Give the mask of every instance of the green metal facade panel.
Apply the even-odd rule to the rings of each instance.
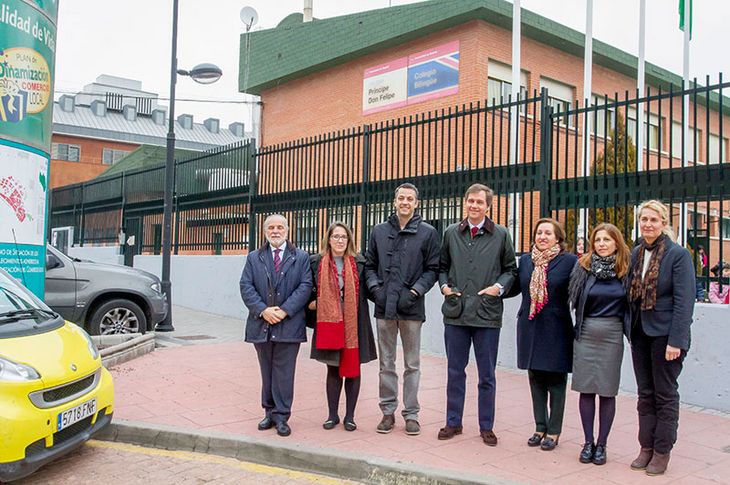
[[[139,169],[143,169],[164,164],[166,159],[166,147],[147,145],[142,145],[112,165],[104,172],[95,178],[97,179]],[[187,158],[200,153],[195,151],[182,149],[175,149],[175,154],[174,156],[176,160]]]

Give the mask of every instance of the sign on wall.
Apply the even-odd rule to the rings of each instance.
[[[363,116],[457,93],[459,81],[459,41],[452,42],[366,69],[363,78]]]
[[[52,130],[53,84],[58,0],[0,0],[0,266],[22,282],[40,298],[44,295],[45,249],[49,162]]]

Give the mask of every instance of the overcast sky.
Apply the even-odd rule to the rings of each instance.
[[[142,80],[144,90],[156,92],[166,99],[169,93],[172,0],[60,0],[56,61],[56,94],[78,91],[102,73]],[[287,14],[302,10],[303,0],[180,0],[178,57],[180,68],[190,68],[201,62],[212,62],[223,68],[224,76],[218,83],[206,86],[198,85],[188,78],[179,77],[177,87],[177,100],[188,98],[223,101],[245,101],[248,97],[238,93],[239,37],[245,30],[238,14],[243,6],[255,7],[259,15],[259,23],[254,29],[275,27]],[[728,43],[727,22],[730,18],[730,2],[723,0],[696,0],[689,75],[703,79],[709,74],[714,83],[720,71],[726,80],[730,80],[730,55],[724,46]],[[678,0],[647,0],[646,60],[681,75],[682,71],[682,33],[678,28]],[[636,55],[638,51],[638,0],[594,0],[594,37]],[[522,7],[583,32],[585,28],[585,0],[522,0]],[[243,121],[249,126],[250,116],[247,104],[197,103],[177,101],[175,114],[192,113],[198,123],[208,117],[219,117],[225,125],[234,121]],[[360,11],[417,2],[402,0],[314,0],[314,17],[326,18]]]

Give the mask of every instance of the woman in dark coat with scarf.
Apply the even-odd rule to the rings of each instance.
[[[519,285],[515,284],[512,288],[521,291],[522,303],[517,315],[517,350],[518,368],[528,370],[536,430],[528,442],[528,446],[540,446],[542,450],[551,451],[557,446],[562,427],[566,394],[567,374],[571,372],[573,343],[573,326],[568,304],[569,277],[577,259],[575,255],[565,251],[565,233],[556,220],[549,218],[538,219],[533,232],[534,245],[531,252],[521,255],[518,273]],[[517,291],[512,291],[509,296],[514,296]]]
[[[630,252],[621,233],[615,225],[601,222],[591,233],[586,253],[580,258],[571,275],[569,291],[571,305],[575,313],[575,332],[572,389],[579,392],[579,409],[585,440],[579,459],[583,463],[605,464],[607,460],[606,446],[609,433],[615,416],[616,398],[619,388],[624,347],[623,336],[629,337],[630,327],[630,313],[627,295]],[[599,429],[598,440],[594,440],[594,423],[596,411],[596,395],[599,396]]]
[[[353,417],[360,389],[360,364],[375,360],[377,356],[369,313],[364,275],[364,258],[356,252],[351,230],[343,222],[334,222],[328,229],[321,246],[321,253],[313,255],[310,259],[314,282],[312,294],[308,309],[308,322],[314,329],[310,357],[327,365],[326,391],[329,411],[328,419],[322,424],[325,430],[333,429],[340,421],[338,413],[340,394],[344,383],[346,399],[346,412],[343,420],[346,431],[354,431],[357,427]]]
[[[673,232],[669,226],[669,209],[659,201],[651,200],[641,204],[637,211],[641,237],[632,251],[630,297],[633,321],[631,337],[632,359],[637,383],[640,454],[631,464],[631,468],[644,471],[649,475],[664,474],[668,464],[672,447],[676,441],[679,415],[678,379],[690,344],[690,332],[695,300],[695,286],[694,269],[689,252],[674,242]]]

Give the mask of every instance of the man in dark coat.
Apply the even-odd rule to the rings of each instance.
[[[512,286],[516,269],[516,260],[512,240],[506,228],[496,224],[486,216],[492,201],[493,191],[483,184],[474,184],[467,189],[464,198],[464,210],[467,217],[459,223],[453,224],[446,229],[441,250],[439,283],[446,298],[442,307],[446,352],[448,365],[446,426],[439,431],[437,439],[444,440],[449,439],[462,432],[462,422],[466,385],[465,369],[469,360],[470,350],[473,342],[478,374],[478,409],[480,434],[484,443],[490,446],[496,446],[498,441],[493,429],[495,411],[496,383],[495,371],[503,309],[502,294]]]
[[[377,428],[378,433],[389,433],[393,428],[395,420],[394,415],[398,405],[398,378],[395,365],[398,332],[400,333],[404,356],[403,395],[404,408],[402,414],[406,422],[406,434],[419,435],[418,413],[420,409],[417,396],[420,377],[420,343],[421,327],[425,317],[424,295],[431,289],[437,278],[439,263],[439,238],[435,229],[414,212],[418,206],[418,190],[413,184],[405,183],[396,188],[394,204],[395,211],[386,222],[376,225],[372,230],[366,256],[365,273],[367,286],[375,302],[375,316],[377,321],[378,351],[380,362],[379,386],[380,404],[383,417]]]
[[[262,377],[262,406],[267,414],[258,426],[259,431],[275,427],[279,436],[287,436],[292,432],[287,422],[291,414],[296,359],[301,342],[306,342],[306,327],[305,308],[311,292],[312,280],[308,254],[297,248],[286,239],[289,230],[287,220],[281,215],[275,214],[266,218],[264,226],[267,243],[261,248],[249,253],[240,281],[241,296],[248,310],[245,341],[253,343],[257,353]]]

